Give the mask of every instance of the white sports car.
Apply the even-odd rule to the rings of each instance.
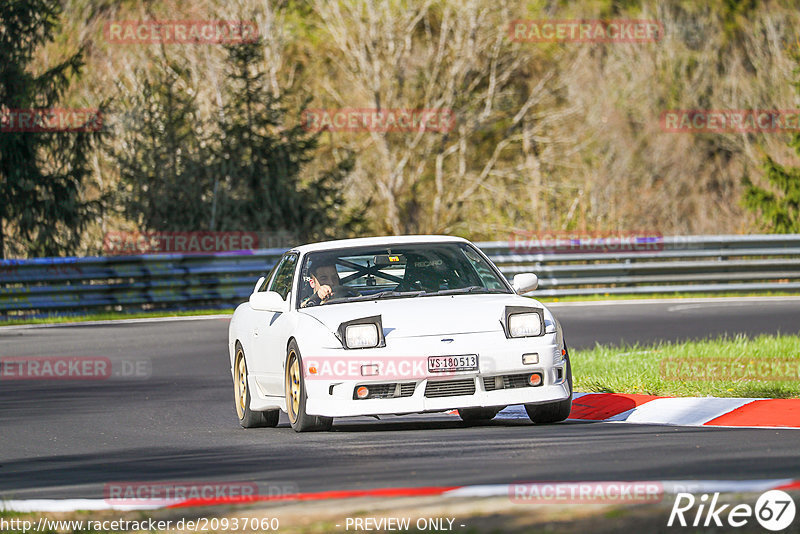
[[[568,352],[560,326],[545,305],[520,295],[536,288],[539,279],[532,273],[516,274],[512,286],[479,249],[465,239],[443,236],[402,236],[342,240],[301,246],[286,252],[269,274],[258,281],[248,301],[237,307],[229,326],[229,352],[238,417],[242,427],[277,426],[280,409],[286,412],[295,431],[328,430],[334,417],[438,412],[456,409],[463,421],[487,421],[508,405],[524,404],[532,422],[543,423],[562,421],[569,415],[572,401],[572,378]]]

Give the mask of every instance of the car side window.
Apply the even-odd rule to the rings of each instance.
[[[273,278],[275,273],[282,261],[284,257],[280,257],[275,263],[270,270],[266,276],[264,281],[261,285],[258,290],[260,292],[264,292],[268,291],[269,286],[270,282]]]
[[[276,291],[285,301],[291,289],[298,256],[297,254],[288,254],[283,258],[278,266],[274,276],[270,282],[269,291]]]

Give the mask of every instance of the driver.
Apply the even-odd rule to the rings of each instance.
[[[310,272],[311,278],[309,283],[314,292],[312,295],[303,302],[303,307],[311,305],[318,305],[329,299],[333,292],[333,288],[340,286],[340,281],[336,267],[332,264],[320,264],[311,268]]]
[[[346,288],[342,286],[337,270],[334,264],[328,264],[323,263],[314,265],[310,269],[310,278],[309,283],[314,292],[311,296],[307,298],[301,303],[301,307],[313,306],[323,304],[329,300],[334,293],[342,293],[342,296],[351,296],[359,294],[350,288]]]

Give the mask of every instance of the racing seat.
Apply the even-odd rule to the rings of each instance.
[[[405,291],[422,291],[434,292],[442,289],[445,279],[434,267],[414,267],[414,261],[409,261],[406,267],[403,283],[398,286],[398,290]]]

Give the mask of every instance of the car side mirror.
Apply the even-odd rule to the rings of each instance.
[[[259,311],[278,312],[287,312],[289,308],[287,300],[285,302],[279,293],[272,291],[267,291],[265,292],[255,292],[250,296],[249,301],[252,309]]]
[[[512,287],[517,294],[523,294],[535,290],[538,286],[538,278],[536,274],[532,273],[522,273],[514,275]]]

